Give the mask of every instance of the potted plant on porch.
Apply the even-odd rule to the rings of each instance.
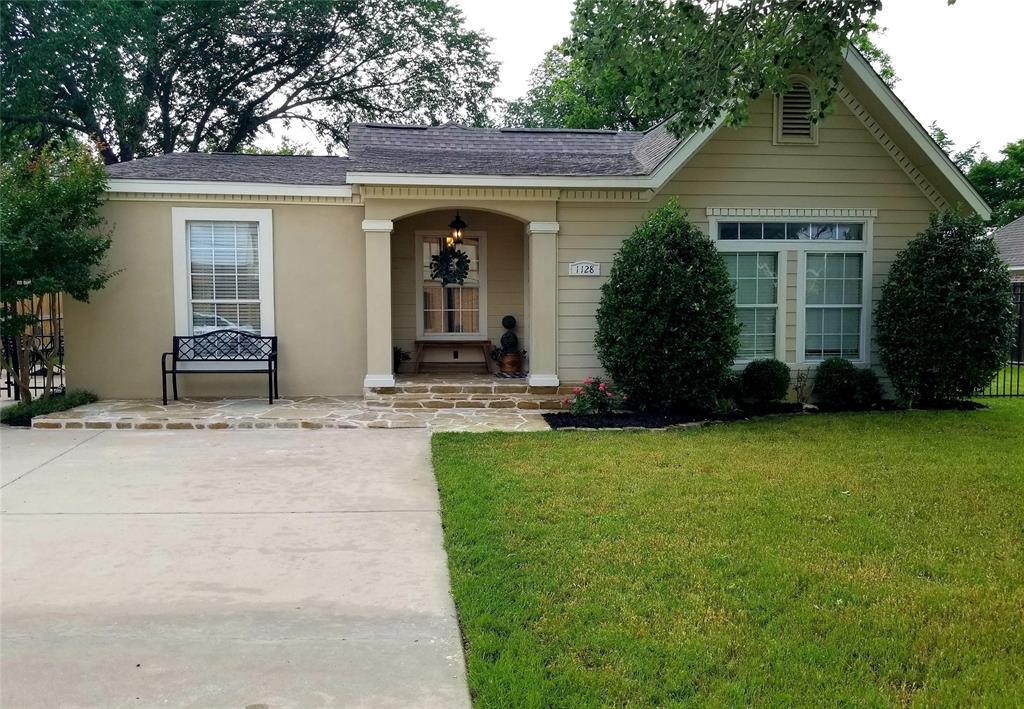
[[[520,350],[518,337],[514,331],[517,324],[516,317],[507,314],[502,320],[502,326],[506,328],[506,332],[501,336],[500,346],[494,347],[491,353],[491,358],[497,362],[502,373],[512,374],[521,372],[523,360],[525,353]]]

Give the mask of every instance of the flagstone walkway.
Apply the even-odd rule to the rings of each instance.
[[[124,429],[128,430],[191,429],[290,429],[421,428],[433,431],[539,431],[550,430],[540,411],[464,408],[398,410],[356,397],[304,397],[292,399],[281,399],[269,406],[262,398],[240,399],[184,399],[163,405],[157,400],[106,400],[35,418],[32,427],[40,429]]]

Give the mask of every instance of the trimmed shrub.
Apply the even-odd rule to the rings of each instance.
[[[857,369],[857,403],[860,408],[868,409],[877,407],[882,403],[883,395],[881,384],[878,377],[871,368]]]
[[[652,213],[623,244],[614,261],[608,281],[604,284],[597,313],[596,350],[602,366],[629,397],[630,405],[641,410],[668,411],[711,410],[737,353],[739,328],[735,314],[732,288],[724,260],[706,235],[688,221],[674,199]]]
[[[4,408],[0,410],[0,423],[16,426],[30,426],[33,417],[65,410],[97,401],[98,397],[91,392],[83,390],[73,390],[63,394],[54,394],[36,399],[27,404],[20,402]]]
[[[766,403],[778,401],[783,399],[788,395],[790,384],[790,369],[784,362],[769,358],[751,361],[744,369],[742,375],[742,385],[745,396],[756,403]]]
[[[745,396],[742,376],[737,371],[729,370],[724,376],[720,389],[719,398],[729,399],[735,402],[741,401]]]
[[[899,396],[910,404],[967,398],[988,384],[1006,361],[1013,335],[1014,314],[1011,298],[1011,284],[1007,266],[1000,259],[993,239],[985,235],[982,220],[947,211],[931,215],[929,227],[900,252],[891,268],[876,314],[877,338],[881,360]]]
[[[841,358],[827,358],[817,366],[814,379],[813,392],[817,400],[818,405],[823,409],[834,410],[849,410],[858,406],[859,396],[862,380],[856,367],[848,360]]]

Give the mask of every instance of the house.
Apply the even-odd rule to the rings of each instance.
[[[430,368],[481,369],[484,353],[469,340],[499,341],[502,316],[512,314],[528,356],[529,384],[539,387],[565,385],[601,373],[592,340],[600,291],[620,243],[650,211],[674,196],[726,256],[735,281],[743,331],[739,362],[772,355],[802,369],[837,354],[864,365],[875,364],[871,315],[891,262],[936,209],[953,206],[989,217],[989,209],[973,188],[859,54],[850,50],[832,114],[816,125],[806,117],[811,98],[806,79],[796,76],[793,92],[752,102],[750,120],[742,127],[716,126],[675,139],[662,125],[649,131],[474,129],[457,126],[353,125],[348,157],[172,154],[111,166],[105,217],[114,230],[109,265],[122,271],[88,304],[66,303],[67,366],[74,383],[106,397],[149,398],[160,395],[157,362],[174,336],[227,326],[278,335],[282,395],[354,395],[393,384],[392,346],[410,350],[416,340],[437,344],[424,353]],[[467,223],[462,248],[471,258],[470,276],[461,287],[443,288],[430,277],[429,257],[439,251],[456,213]],[[183,394],[226,395],[261,392],[258,378],[186,377]]]
[[[1008,265],[1012,280],[1016,283],[1024,283],[1024,216],[1023,216],[995,231],[993,235],[1002,258]]]

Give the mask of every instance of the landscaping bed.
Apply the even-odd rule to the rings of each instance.
[[[613,429],[630,428],[659,429],[705,422],[742,420],[750,417],[777,414],[790,414],[817,411],[813,407],[807,408],[798,403],[777,402],[761,406],[727,412],[717,412],[685,414],[665,414],[646,412],[634,412],[624,411],[601,414],[576,415],[570,412],[557,412],[543,414],[544,419],[552,429]]]
[[[910,411],[766,417],[734,425],[651,433],[436,434],[432,442],[453,591],[465,640],[469,683],[476,706],[767,706],[1016,705],[1024,694],[1024,629],[1019,612],[1024,605],[1024,465],[1024,399],[993,401],[982,411]]]
[[[95,394],[82,390],[75,390],[65,393],[53,394],[35,399],[28,404],[21,402],[0,409],[0,423],[15,426],[29,427],[33,417],[67,410],[78,406],[96,402],[98,398]]]

